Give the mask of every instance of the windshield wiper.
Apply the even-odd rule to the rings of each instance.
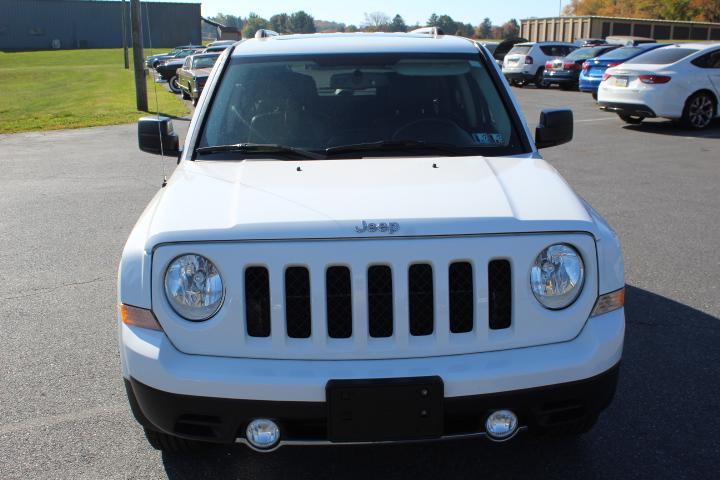
[[[211,154],[225,152],[256,153],[291,154],[308,159],[325,159],[324,155],[295,147],[276,144],[239,143],[238,143],[239,144],[221,145],[196,148],[196,153],[200,155]]]
[[[326,155],[331,155],[341,153],[346,153],[366,151],[386,151],[411,150],[429,150],[448,154],[457,155],[465,153],[463,149],[452,144],[446,143],[432,143],[416,140],[403,140],[401,141],[382,141],[344,145],[329,148],[325,150]]]

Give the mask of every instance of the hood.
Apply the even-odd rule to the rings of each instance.
[[[558,231],[595,231],[595,226],[583,203],[553,168],[542,159],[526,157],[486,157],[396,158],[346,160],[284,161],[274,160],[216,161],[182,161],[153,204],[147,239],[150,246],[168,242],[261,239],[450,235]]]

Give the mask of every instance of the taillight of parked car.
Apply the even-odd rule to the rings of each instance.
[[[671,80],[671,76],[655,75],[640,75],[639,77],[640,81],[646,84],[663,84],[667,83]]]
[[[526,56],[525,59],[525,64],[533,64],[534,59],[530,56]]]
[[[545,68],[547,69],[551,69],[553,65],[552,66],[552,61],[547,61],[545,64]]]
[[[576,70],[580,69],[580,65],[571,62],[567,62],[563,64],[563,69],[568,70]]]
[[[602,80],[604,81],[611,77],[612,75],[605,73]]]
[[[582,70],[585,71],[589,70],[590,66],[591,65],[587,62],[583,62],[582,66]]]

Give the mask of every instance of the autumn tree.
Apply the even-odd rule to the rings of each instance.
[[[712,22],[720,22],[720,0],[690,0],[690,7],[692,10],[694,15],[693,20]]]
[[[520,26],[516,19],[512,19],[502,25],[502,38],[506,39],[509,38],[514,38],[519,36],[520,30]]]

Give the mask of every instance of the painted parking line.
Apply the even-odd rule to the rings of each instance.
[[[576,120],[575,119],[575,123],[585,123],[603,121],[613,120],[617,120],[617,118],[609,116],[607,117],[601,117],[588,119]]]

